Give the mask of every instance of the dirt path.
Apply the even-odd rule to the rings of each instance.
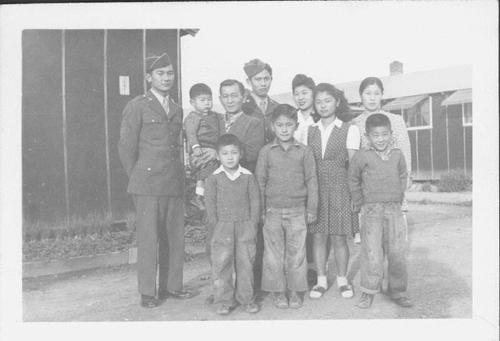
[[[411,205],[408,217],[410,250],[409,257],[409,294],[415,302],[415,307],[411,309],[398,308],[383,294],[377,295],[370,310],[361,310],[355,307],[359,291],[352,300],[342,299],[333,287],[319,300],[312,300],[306,297],[303,308],[296,310],[279,310],[265,297],[261,303],[262,311],[255,315],[250,315],[239,309],[223,319],[241,320],[298,319],[434,318],[470,318],[472,311],[471,285],[472,281],[472,230],[471,207],[444,205]],[[209,274],[208,263],[202,258],[185,264],[185,284],[200,291],[200,295],[188,301],[167,300],[161,307],[150,310],[141,308],[138,304],[135,268],[130,266],[111,269],[101,269],[80,274],[38,279],[24,280],[23,304],[25,321],[81,321],[216,320],[220,319],[204,301],[210,293],[210,281],[203,278]],[[352,255],[351,274],[355,288],[359,286],[358,246],[351,246]]]

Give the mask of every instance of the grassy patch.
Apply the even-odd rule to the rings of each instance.
[[[64,259],[82,256],[90,256],[115,252],[123,251],[136,246],[135,231],[128,229],[123,231],[108,231],[101,233],[94,233],[61,238],[46,238],[24,241],[23,246],[23,262],[34,261],[45,261],[57,259]],[[185,231],[185,243],[195,245],[204,245],[207,231],[206,226],[197,226],[187,225]],[[190,261],[195,256],[186,251],[185,260]]]
[[[23,243],[23,261],[44,261],[56,259],[62,259],[82,256],[86,256],[102,254],[125,250],[135,245],[134,233],[130,231],[121,231],[117,232],[107,232],[103,234],[88,234],[84,236],[76,236],[72,238],[32,240]]]
[[[24,220],[23,225],[23,261],[43,261],[101,254],[122,251],[135,246],[135,213],[129,212],[123,221],[115,222],[110,214],[103,214],[95,212],[83,217],[74,217],[50,222],[30,221]],[[194,195],[194,182],[192,178],[187,184],[187,191],[185,229],[185,243],[198,246],[204,246],[207,233],[207,228],[204,222],[204,215],[190,202]],[[187,261],[192,260],[194,256],[187,251],[185,257]]]
[[[54,222],[34,221],[23,221],[23,240],[27,242],[35,240],[58,239],[63,239],[77,237],[83,237],[87,235],[93,235],[97,234],[101,235],[113,231],[113,217],[109,214],[101,214],[93,212],[84,217],[71,217],[65,220],[59,220]]]

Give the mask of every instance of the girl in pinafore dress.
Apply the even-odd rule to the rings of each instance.
[[[349,284],[346,276],[349,259],[349,251],[347,243],[347,236],[352,236],[353,232],[352,223],[352,210],[350,194],[347,179],[347,170],[349,160],[360,147],[360,136],[358,128],[340,119],[348,120],[349,106],[342,91],[327,83],[320,83],[314,91],[314,98],[316,111],[322,119],[309,128],[308,137],[308,145],[312,147],[317,165],[319,189],[319,209],[317,222],[309,227],[309,231],[313,236],[313,253],[318,277],[317,284],[311,289],[310,298],[319,298],[325,293],[328,287],[326,270],[327,258],[327,242],[329,237],[333,247],[337,271],[337,286],[343,298],[350,298],[354,296],[353,287]]]

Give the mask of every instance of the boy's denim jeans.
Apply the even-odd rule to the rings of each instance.
[[[270,292],[285,292],[287,289],[291,291],[308,291],[307,278],[306,241],[307,230],[306,221],[306,212],[304,207],[298,208],[268,208],[266,211],[265,223],[263,228],[264,240],[264,252],[262,286],[262,290]]]
[[[232,306],[236,304],[235,300],[242,304],[247,304],[253,302],[254,298],[254,288],[253,265],[255,260],[256,244],[256,224],[250,221],[244,221],[228,222],[220,221],[214,227],[211,240],[211,258],[214,300],[214,304],[226,304]],[[232,275],[234,270],[236,274],[236,285],[234,285]]]
[[[366,293],[371,294],[375,294],[379,292],[381,287],[384,271],[384,255],[387,255],[388,261],[388,293],[393,298],[402,297],[406,295],[407,285],[407,266],[406,262],[407,252],[407,229],[406,220],[399,203],[371,203],[363,205],[360,214],[361,246],[361,290]]]

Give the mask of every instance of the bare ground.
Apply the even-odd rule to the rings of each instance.
[[[470,318],[472,313],[472,295],[471,291],[472,275],[472,207],[448,205],[410,205],[410,211],[408,215],[410,251],[409,256],[409,293],[415,304],[412,309],[397,308],[384,294],[377,295],[370,310],[361,310],[355,307],[359,292],[351,299],[342,299],[333,286],[321,300],[313,300],[306,297],[302,309],[280,310],[274,307],[269,299],[260,294],[261,312],[251,316],[239,308],[227,317],[220,317],[204,302],[210,293],[209,267],[207,261],[201,257],[185,264],[184,280],[187,286],[201,292],[194,299],[183,301],[170,299],[156,309],[143,309],[138,304],[139,297],[136,287],[136,272],[133,266],[94,270],[82,273],[23,280],[23,295],[24,321],[119,321],[174,320],[219,320],[322,319],[446,318]],[[351,245],[351,263],[350,272],[355,288],[359,287],[359,275],[358,246]]]

